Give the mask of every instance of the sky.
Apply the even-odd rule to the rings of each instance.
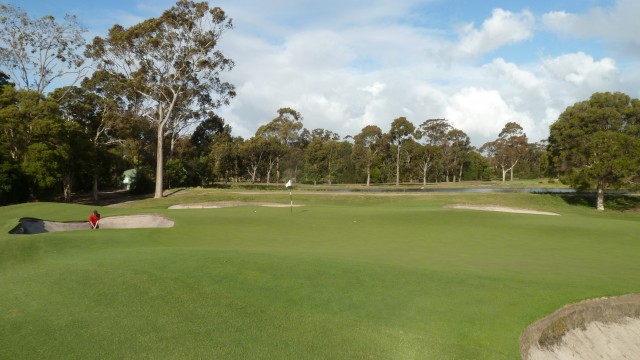
[[[507,122],[516,122],[523,127],[531,143],[548,138],[549,127],[567,107],[589,98],[594,92],[621,91],[635,98],[640,98],[640,24],[640,0],[331,0],[220,0],[209,4],[221,7],[233,21],[234,28],[223,36],[219,49],[236,63],[233,70],[223,74],[223,80],[235,85],[237,93],[231,104],[218,110],[235,135],[250,138],[260,126],[275,118],[279,108],[290,107],[302,113],[304,126],[310,130],[320,128],[333,131],[343,137],[358,134],[366,125],[376,125],[386,132],[395,118],[404,117],[417,126],[430,118],[445,118],[469,135],[474,146],[494,140]],[[152,0],[70,1],[18,0],[11,3],[35,17],[52,15],[61,20],[65,14],[74,14],[88,30],[85,37],[106,36],[108,29],[116,23],[127,27],[159,15],[176,1]]]

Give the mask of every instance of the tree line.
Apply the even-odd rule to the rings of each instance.
[[[291,108],[278,109],[274,118],[258,128],[248,140],[232,135],[232,129],[215,111],[236,96],[234,86],[221,80],[224,73],[233,69],[234,63],[217,48],[225,32],[233,28],[232,21],[221,8],[210,8],[208,4],[182,0],[161,15],[127,28],[115,24],[105,37],[96,37],[87,45],[81,35],[86,31],[72,15],[59,22],[49,15],[35,20],[19,8],[0,4],[0,204],[30,200],[70,199],[73,192],[91,192],[96,200],[100,189],[121,188],[123,171],[133,168],[137,170],[132,192],[153,192],[160,198],[165,187],[208,186],[222,182],[281,183],[291,179],[300,183],[420,184],[474,180],[555,177],[579,187],[609,188],[637,184],[637,158],[619,161],[620,151],[635,155],[638,147],[638,101],[620,93],[595,94],[589,101],[569,107],[552,127],[549,142],[530,143],[521,125],[509,121],[495,139],[478,148],[472,147],[469,136],[445,118],[428,119],[416,124],[401,116],[391,121],[388,132],[375,125],[367,125],[357,134],[343,137],[327,129],[305,129],[302,114]],[[598,156],[599,164],[611,164],[610,175],[595,174],[592,156]],[[66,81],[71,84],[47,91],[50,87]],[[595,147],[609,155],[593,155]]]

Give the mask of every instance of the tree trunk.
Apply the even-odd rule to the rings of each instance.
[[[396,165],[396,186],[398,186],[400,181],[399,177],[400,169],[400,145],[398,144],[397,152]]]
[[[173,159],[175,143],[175,138],[176,136],[175,131],[171,131],[170,144],[170,152],[168,157],[169,161]]]
[[[157,144],[156,155],[157,159],[156,164],[156,182],[154,198],[162,198],[163,194],[163,144],[164,134],[162,125],[158,123],[157,136]]]
[[[506,174],[508,171],[508,169],[506,169],[503,167],[501,167],[502,173],[502,182],[504,183],[506,180]]]
[[[603,183],[599,181],[597,187],[597,210],[603,211],[604,209],[604,185]]]
[[[367,175],[366,186],[369,186],[370,184],[370,166],[367,166]]]
[[[257,171],[257,165],[253,166],[252,164],[250,173],[251,177],[251,183],[254,184],[256,179]]]
[[[423,186],[426,186],[426,180],[427,176],[428,166],[423,166]]]
[[[71,200],[72,184],[71,186],[72,176],[70,175],[66,175],[63,180],[63,187],[64,201],[66,202],[70,202]]]

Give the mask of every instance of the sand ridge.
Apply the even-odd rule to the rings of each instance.
[[[573,304],[566,305],[552,314],[531,324],[520,337],[520,349],[523,360],[556,360],[637,359],[640,352],[640,294],[629,294],[617,297],[592,299]]]
[[[129,215],[105,217],[101,219],[99,225],[101,229],[162,228],[174,227],[174,221],[163,216],[150,214],[142,214],[140,215]],[[18,225],[9,233],[13,234],[36,234],[50,232],[87,230],[91,228],[88,221],[62,222],[51,221],[33,218],[21,218]]]
[[[281,208],[288,207],[298,207],[303,205],[297,204],[269,203],[267,202],[256,202],[234,201],[219,201],[217,202],[193,203],[172,205],[167,209],[192,209],[215,208],[222,208],[240,206],[252,206],[275,207]]]
[[[488,205],[471,205],[455,204],[445,206],[446,208],[463,209],[470,210],[491,211],[500,212],[515,213],[528,214],[545,215],[554,216],[558,216],[561,214],[551,212],[539,211],[528,209],[514,208],[502,206]]]

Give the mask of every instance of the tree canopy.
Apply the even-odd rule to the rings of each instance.
[[[45,16],[39,19],[32,19],[26,12],[9,4],[0,4],[0,65],[15,84],[19,88],[38,92],[44,94],[47,87],[56,79],[71,75],[77,81],[83,77],[87,68],[84,64],[86,60],[77,52],[86,44],[82,34],[87,30],[80,25],[76,17],[72,15],[65,16],[64,22],[60,23],[52,16]]]
[[[112,26],[106,38],[96,37],[88,47],[86,53],[98,63],[98,67],[125,81],[145,100],[140,109],[141,113],[155,126],[157,134],[156,161],[156,198],[162,197],[163,189],[163,146],[165,133],[175,128],[176,123],[188,120],[189,116],[198,114],[184,110],[199,109],[204,113],[229,102],[235,95],[234,86],[221,80],[220,73],[233,69],[233,61],[225,57],[218,49],[218,44],[223,34],[232,27],[232,22],[221,8],[210,8],[206,2],[195,3],[191,1],[181,0],[173,7],[163,13],[160,17],[147,20],[126,29],[119,25]]]
[[[622,93],[606,93],[594,93],[589,100],[579,102],[567,108],[555,123],[551,125],[548,150],[552,168],[565,182],[578,189],[596,188],[597,192],[597,210],[604,210],[604,189],[609,188],[632,187],[637,186],[640,176],[640,101]]]

